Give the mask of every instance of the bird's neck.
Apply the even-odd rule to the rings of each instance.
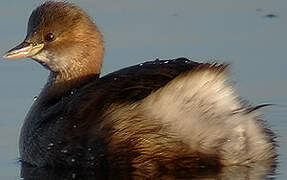
[[[68,93],[70,93],[74,90],[79,88],[90,81],[93,81],[99,78],[99,76],[100,72],[98,71],[99,67],[90,68],[85,70],[82,68],[78,66],[77,68],[72,68],[69,70],[62,71],[58,72],[51,72],[49,76],[48,80],[43,90],[42,91],[40,96],[45,96],[43,97],[51,99],[55,98],[59,98],[63,96]]]
[[[41,94],[42,95],[46,95],[50,98],[57,96],[61,96],[74,88],[78,88],[84,83],[86,83],[89,79],[94,78],[99,76],[101,69],[104,52],[103,42],[99,32],[94,34],[95,37],[91,37],[83,43],[75,43],[75,46],[69,47],[71,48],[62,49],[60,53],[55,53],[54,56],[52,55],[51,59],[47,60],[48,64],[47,63],[48,67],[51,71],[48,81]]]

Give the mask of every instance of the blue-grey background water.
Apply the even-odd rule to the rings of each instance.
[[[287,49],[287,0],[176,0],[147,0],[143,1],[137,0],[110,0],[106,1],[84,0],[73,0],[76,4],[85,9],[96,22],[104,36],[106,48],[103,70],[103,75],[126,66],[157,58],[161,59],[185,56],[198,61],[211,61],[228,62],[232,64],[231,78],[240,95],[254,104],[267,103],[278,104],[275,106],[263,109],[264,117],[272,128],[279,136],[279,166],[276,171],[275,179],[286,179],[287,175],[287,122],[285,121],[287,113],[287,61],[286,57]],[[10,180],[19,178],[20,167],[17,161],[18,155],[18,143],[19,131],[26,113],[47,79],[48,71],[29,59],[5,61],[1,58],[0,65],[0,179]],[[0,52],[4,52],[18,43],[24,38],[26,31],[26,24],[31,11],[41,2],[37,0],[2,0],[0,8]]]

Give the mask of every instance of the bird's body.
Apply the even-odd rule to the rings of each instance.
[[[20,150],[22,161],[39,166],[54,166],[63,165],[79,166],[94,168],[98,168],[100,160],[105,163],[106,152],[110,143],[108,139],[114,129],[111,119],[106,117],[106,112],[117,106],[121,107],[123,104],[130,105],[135,105],[150,94],[166,84],[181,73],[189,71],[197,67],[201,64],[183,58],[172,60],[157,60],[129,67],[104,76],[98,79],[98,76],[88,77],[79,86],[73,87],[64,93],[56,96],[52,98],[46,94],[41,94],[35,102],[26,118],[22,131],[20,139]],[[133,124],[123,124],[123,128],[132,128]],[[130,112],[126,111],[124,114],[129,117]],[[156,133],[151,130],[148,134]],[[127,152],[127,155],[131,155],[131,152]],[[125,151],[129,151],[126,146]]]
[[[39,167],[66,167],[105,168],[121,167],[149,174],[159,169],[167,169],[171,170],[196,168],[209,166],[218,167],[233,165],[246,165],[253,162],[264,161],[272,163],[276,155],[274,151],[273,133],[265,127],[263,122],[259,120],[257,111],[251,107],[241,102],[226,79],[226,65],[196,63],[188,59],[182,58],[170,60],[156,60],[129,67],[99,78],[103,54],[103,47],[101,34],[93,23],[83,11],[69,3],[48,1],[34,10],[29,20],[27,37],[23,43],[5,54],[7,58],[30,57],[41,63],[51,71],[48,82],[31,108],[25,120],[20,137],[20,154],[23,162]],[[61,26],[65,22],[69,28]],[[57,18],[63,18],[58,23]]]

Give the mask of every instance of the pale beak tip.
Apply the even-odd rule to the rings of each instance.
[[[2,55],[3,60],[4,59],[13,59],[13,55],[12,57],[11,54],[10,55],[9,51],[5,53]]]
[[[7,59],[9,59],[9,54],[8,53],[4,53],[2,56],[2,58]]]
[[[15,53],[11,52],[11,54],[9,50],[8,52],[6,52],[3,56],[2,54],[2,58],[7,59],[16,59],[28,57],[24,54],[20,53]]]

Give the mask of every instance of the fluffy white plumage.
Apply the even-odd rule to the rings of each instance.
[[[191,150],[198,151],[207,154],[213,155],[217,154],[223,164],[228,165],[243,165],[252,162],[263,160],[272,159],[275,154],[270,136],[257,116],[261,113],[254,111],[249,111],[249,107],[242,103],[232,88],[228,83],[226,77],[226,67],[222,65],[211,65],[201,67],[194,71],[183,74],[177,77],[165,86],[152,94],[142,102],[141,107],[145,109],[146,115],[161,122],[167,126],[170,132],[190,146]]]

